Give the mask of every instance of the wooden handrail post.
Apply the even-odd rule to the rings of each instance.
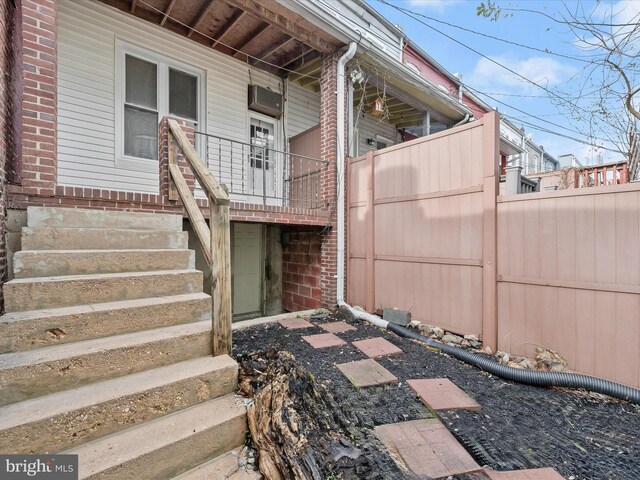
[[[213,198],[209,196],[210,214],[211,248],[211,286],[212,308],[212,336],[213,356],[231,354],[232,346],[232,338],[231,334],[232,320],[230,249],[230,233],[229,206],[216,204]]]

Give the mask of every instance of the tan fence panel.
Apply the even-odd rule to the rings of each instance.
[[[495,275],[487,290],[483,280],[483,259],[485,255],[485,238],[491,231],[485,231],[486,215],[495,215],[497,148],[497,115],[489,114],[486,119],[374,152],[351,161],[349,174],[348,283],[347,298],[352,303],[364,306],[370,311],[393,307],[411,311],[413,318],[459,333],[483,334],[483,307],[490,306],[489,313],[493,315],[492,327],[495,332],[495,301],[491,302],[491,295],[495,296]],[[494,182],[487,191],[494,197],[489,208],[485,206],[486,178]],[[495,250],[495,231],[488,250]]]
[[[498,207],[498,348],[519,355],[534,356],[537,344],[557,351],[567,359],[570,367],[578,371],[640,387],[640,184],[626,185],[500,197]]]

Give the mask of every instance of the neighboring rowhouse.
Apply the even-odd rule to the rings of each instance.
[[[335,304],[337,292],[344,289],[342,209],[337,206],[344,179],[344,158],[447,128],[482,114],[482,108],[463,92],[460,98],[434,78],[423,75],[410,59],[421,55],[398,29],[361,1],[323,2],[307,0],[170,0],[26,0],[14,2],[3,0],[3,43],[7,72],[14,72],[4,91],[7,146],[4,203],[8,212],[7,253],[19,250],[19,232],[25,221],[25,208],[38,205],[161,212],[182,212],[180,204],[167,198],[165,171],[159,149],[165,130],[159,128],[165,117],[177,117],[194,129],[193,140],[201,157],[217,178],[228,187],[231,198],[233,297],[234,315],[238,318]],[[203,194],[196,190],[201,208],[207,204]]]

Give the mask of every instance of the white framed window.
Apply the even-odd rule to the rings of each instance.
[[[205,76],[204,71],[136,46],[117,41],[116,88],[116,166],[126,169],[145,171],[154,171],[158,164],[158,126],[161,119],[168,114],[194,123],[196,130],[205,131]],[[196,149],[201,152],[204,144],[203,139],[196,135]]]

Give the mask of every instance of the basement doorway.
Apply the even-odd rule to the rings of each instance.
[[[238,223],[233,223],[231,260],[232,272],[233,321],[262,316],[263,296],[262,290],[264,270],[264,233],[262,224]]]

